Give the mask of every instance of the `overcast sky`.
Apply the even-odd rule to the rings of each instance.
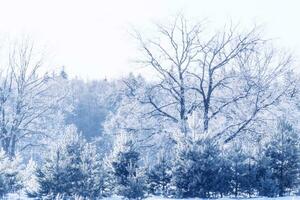
[[[294,50],[296,54],[300,55],[300,0],[294,0],[171,0],[109,0],[105,1],[99,0],[83,0],[79,1],[73,0],[21,0],[17,1],[11,0],[0,0],[0,30],[2,36],[17,37],[23,35],[28,35],[41,44],[46,44],[53,65],[66,67],[67,72],[73,76],[92,79],[105,77],[112,78],[123,76],[129,72],[139,70],[130,60],[136,56],[136,45],[128,33],[132,27],[146,31],[150,23],[164,21],[179,12],[184,13],[187,17],[200,20],[204,18],[215,24],[223,24],[231,20],[244,26],[251,26],[255,23],[265,25],[266,37],[277,38],[281,45]]]

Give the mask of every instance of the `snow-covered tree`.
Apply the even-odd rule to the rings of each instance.
[[[9,157],[4,150],[1,149],[0,152],[0,196],[2,197],[6,194],[10,192],[16,192],[22,188],[22,178],[20,174],[20,172],[22,169],[21,161],[22,162],[20,155],[15,156],[17,157],[11,158]]]
[[[191,23],[182,16],[178,16],[173,23],[157,26],[157,36],[149,39],[140,34],[136,34],[141,47],[141,51],[145,57],[139,58],[139,63],[150,67],[157,75],[155,79],[145,94],[146,98],[141,101],[151,107],[153,111],[145,113],[150,117],[157,116],[168,121],[181,129],[181,134],[189,133],[187,122],[193,113],[197,113],[200,122],[199,133],[206,132],[218,139],[228,142],[240,134],[252,133],[256,131],[257,125],[268,119],[265,114],[276,107],[289,92],[295,88],[295,79],[286,79],[287,74],[292,70],[291,55],[283,53],[274,49],[271,44],[261,37],[256,28],[245,32],[233,27],[225,28],[224,30],[212,31],[202,23]]]
[[[0,137],[2,148],[10,157],[14,157],[17,153],[25,150],[31,147],[35,147],[41,145],[37,142],[43,137],[47,135],[45,127],[49,123],[49,119],[54,120],[57,109],[66,94],[64,90],[63,84],[57,84],[57,80],[61,78],[55,74],[47,73],[43,67],[44,63],[44,56],[37,52],[37,50],[29,40],[24,39],[11,46],[11,51],[0,61],[5,63],[4,68],[0,76],[0,89],[1,131]],[[2,60],[9,60],[6,62]]]
[[[119,89],[121,94],[121,99],[118,104],[117,109],[109,114],[105,123],[105,134],[109,136],[112,144],[117,142],[116,138],[120,138],[123,134],[133,139],[135,149],[144,155],[141,161],[146,166],[153,165],[161,149],[167,149],[172,141],[170,134],[164,134],[167,129],[170,133],[173,127],[166,121],[154,117],[150,118],[144,113],[152,112],[152,108],[142,103],[141,101],[144,97],[145,90],[148,84],[144,78],[140,76],[135,76],[131,74],[128,77],[121,79]],[[172,155],[172,152],[168,153]]]
[[[244,151],[241,145],[241,143],[234,143],[229,151],[228,158],[229,159],[232,170],[231,177],[232,175],[232,183],[231,181],[232,187],[232,191],[236,198],[240,193],[241,195],[243,192],[243,185],[245,182],[245,177],[247,169],[246,163],[247,159],[247,156]]]
[[[114,110],[118,101],[118,92],[114,82],[113,81],[101,80],[85,81],[78,79],[70,80],[70,97],[72,100],[73,108],[72,112],[67,115],[66,120],[67,124],[73,124],[77,127],[78,131],[82,133],[84,137],[89,140],[94,139],[98,137],[103,137],[104,133],[104,123],[106,118],[109,113]]]
[[[167,197],[170,189],[172,176],[172,171],[171,162],[167,160],[165,156],[162,153],[158,160],[157,164],[150,168],[146,174],[146,179],[148,191],[151,194],[157,195],[161,195],[165,197]]]
[[[262,189],[262,194],[270,196],[282,196],[286,193],[296,188],[298,183],[299,173],[300,158],[299,157],[299,134],[293,127],[290,123],[282,119],[279,121],[277,130],[272,137],[265,150],[264,159],[264,169],[265,174],[261,174],[260,180],[262,184],[266,184],[270,187],[269,192],[264,185],[261,185]],[[276,186],[273,190],[272,184]]]
[[[23,187],[27,194],[28,193],[33,193],[38,190],[38,186],[39,187],[36,175],[37,165],[35,161],[31,159],[30,159],[27,164],[25,168],[21,172],[22,181]]]
[[[152,111],[147,114],[150,116],[158,116],[165,120],[175,124],[180,129],[181,133],[186,134],[188,131],[187,121],[190,115],[198,106],[197,102],[198,98],[195,94],[195,91],[191,90],[190,84],[191,78],[190,70],[194,67],[195,62],[198,58],[200,52],[198,43],[199,37],[202,31],[202,25],[200,24],[191,25],[183,18],[178,17],[174,23],[166,26],[162,25],[158,25],[157,28],[158,37],[156,39],[149,39],[138,33],[137,38],[140,44],[140,49],[143,55],[142,59],[138,59],[139,64],[150,66],[156,73],[156,82],[149,87],[142,102],[152,107]],[[159,98],[163,96],[163,99]]]
[[[174,164],[173,175],[173,182],[176,187],[177,191],[177,195],[180,197],[196,197],[207,198],[212,197],[212,193],[217,193],[218,175],[220,168],[219,164],[220,162],[220,150],[217,144],[212,141],[208,139],[203,139],[193,143],[189,144],[187,143],[182,146],[179,151],[176,159]]]
[[[99,155],[97,151],[96,146],[90,143],[86,143],[84,147],[81,157],[81,165],[80,170],[82,170],[84,179],[83,182],[83,186],[81,194],[83,197],[87,197],[94,198],[99,197],[106,196],[106,187],[105,183],[107,175],[103,168],[102,159]]]
[[[216,184],[216,190],[220,195],[221,198],[232,193],[232,175],[233,173],[231,163],[229,159],[227,158],[228,154],[222,150],[220,156],[219,169],[218,176],[216,177],[218,180]]]
[[[136,150],[132,139],[128,138],[126,135],[120,136],[118,143],[116,143],[113,151],[111,157],[111,166],[113,171],[112,174],[116,184],[114,189],[117,194],[121,195],[129,199],[139,199],[143,197],[145,188],[144,183],[144,171],[140,165],[141,164],[140,159],[140,153]]]
[[[102,168],[100,159],[96,152],[96,148],[90,144],[85,142],[85,141],[81,136],[77,134],[76,129],[72,127],[68,127],[63,138],[54,146],[52,148],[49,156],[40,168],[39,166],[36,173],[39,186],[38,191],[32,194],[32,196],[53,198],[59,194],[69,197],[77,195],[84,197],[95,198],[100,197],[103,183],[102,176]]]

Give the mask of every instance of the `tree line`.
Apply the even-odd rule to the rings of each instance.
[[[76,198],[95,199],[113,195],[120,195],[129,199],[139,199],[152,195],[181,198],[191,197],[214,198],[228,196],[245,197],[268,196],[272,197],[297,194],[300,182],[299,149],[299,81],[293,56],[287,51],[274,47],[271,40],[265,39],[256,27],[249,30],[242,30],[237,26],[226,26],[222,29],[211,29],[204,23],[192,22],[179,15],[171,23],[155,25],[156,37],[148,38],[140,32],[133,33],[140,49],[136,64],[147,67],[155,76],[139,75],[130,74],[126,77],[115,80],[104,80],[84,81],[78,78],[70,78],[64,69],[45,71],[43,57],[27,39],[12,45],[6,56],[2,56],[3,67],[0,79],[0,115],[1,135],[0,194],[4,195],[10,192],[21,191],[31,197],[42,199],[72,199]]]

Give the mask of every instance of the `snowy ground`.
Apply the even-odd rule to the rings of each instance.
[[[251,198],[251,200],[300,200],[300,196],[296,196],[298,197],[288,197],[272,198]],[[150,197],[152,198],[147,198],[147,200],[179,200],[177,199],[168,199],[157,197]],[[222,200],[237,200],[233,198],[221,198],[223,199],[219,199]],[[188,200],[200,200],[200,198],[191,198],[189,199],[185,199]],[[108,199],[111,200],[113,199]]]
[[[290,196],[288,197],[269,198],[265,198],[267,197],[259,198],[251,198],[251,200],[300,200],[300,196]],[[33,200],[31,199],[26,197],[26,196],[18,194],[9,194],[5,200]],[[171,198],[153,197],[149,197],[144,200],[181,200],[179,199]],[[122,197],[110,197],[109,198],[105,198],[102,200],[123,200]],[[238,200],[234,198],[221,198],[223,199],[218,199],[221,200]],[[190,198],[188,199],[180,199],[183,200],[200,200],[200,198]],[[247,200],[249,199],[244,199]]]
[[[287,197],[271,198],[265,198],[267,197],[261,198],[251,198],[251,200],[300,200],[300,196],[296,196],[298,197]],[[154,197],[148,197],[150,198],[146,198],[146,200],[179,200],[179,199],[171,198]],[[107,198],[104,200],[122,200],[122,198],[114,197],[112,198]],[[182,200],[200,200],[200,198],[190,198],[188,199],[181,199]],[[223,199],[218,199],[221,200],[237,200],[233,198],[221,198]]]
[[[300,196],[296,197],[289,197],[273,198],[251,198],[254,200],[300,200]],[[152,198],[147,198],[147,200],[179,200],[177,199],[169,199],[157,197],[150,197]],[[223,199],[219,199],[222,200],[236,200],[233,198],[221,198]],[[200,200],[200,198],[191,198],[189,199],[185,199],[188,200]],[[113,199],[108,199],[111,200]]]

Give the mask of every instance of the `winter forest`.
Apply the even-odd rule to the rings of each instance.
[[[0,46],[9,46],[8,51],[1,51],[0,96],[0,196],[4,199],[11,199],[15,196],[20,199],[78,200],[115,199],[148,199],[220,198],[289,197],[300,195],[300,117],[299,64],[295,55],[285,46],[278,45],[272,39],[265,37],[261,27],[251,26],[244,28],[230,22],[218,28],[213,27],[201,19],[190,20],[183,15],[177,15],[166,23],[155,23],[151,28],[153,35],[137,30],[131,32],[140,54],[134,55],[136,64],[149,70],[149,74],[129,73],[120,78],[87,80],[70,76],[69,71],[62,67],[57,70],[48,69],[44,61],[45,56],[30,38],[24,38],[1,44]]]

